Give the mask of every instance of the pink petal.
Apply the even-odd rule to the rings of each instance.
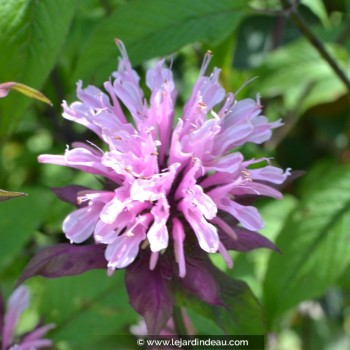
[[[145,232],[149,223],[151,219],[149,216],[144,216],[143,222],[141,219],[121,236],[117,237],[114,242],[108,245],[105,252],[105,257],[108,262],[108,267],[113,269],[118,268],[123,268],[127,266],[133,262],[137,255],[139,250],[139,246],[142,241],[147,237]]]
[[[22,339],[22,343],[21,345],[22,347],[24,343],[27,343],[38,340],[44,336],[47,332],[56,327],[55,324],[51,323],[51,324],[46,325],[38,328],[28,334]]]
[[[238,152],[235,152],[219,158],[214,159],[210,162],[205,162],[205,166],[206,170],[212,170],[220,172],[230,173],[234,173],[238,170],[241,165],[243,158],[242,154]]]
[[[214,226],[206,221],[204,217],[193,205],[194,204],[189,203],[184,199],[179,203],[178,207],[183,213],[187,221],[188,221],[197,237],[200,247],[204,250],[212,253],[217,252],[219,244],[219,239],[218,235],[217,230]]]
[[[130,203],[128,186],[124,186],[120,187],[114,191],[114,198],[107,203],[105,205],[102,209],[100,213],[100,219],[107,224],[112,224],[123,210],[126,206],[129,201]],[[128,201],[126,200],[129,199]]]
[[[214,154],[221,155],[231,148],[242,144],[246,138],[252,133],[254,129],[252,124],[248,121],[244,121],[235,124],[231,126],[227,127],[222,126],[222,132],[218,134],[215,140],[213,150]]]
[[[163,197],[157,201],[157,204],[152,208],[151,213],[154,217],[154,221],[147,233],[147,237],[150,244],[150,248],[152,252],[157,252],[164,249],[168,246],[168,240],[169,238],[167,226],[166,224],[169,216],[169,205],[165,197]]]
[[[158,261],[159,256],[159,252],[157,251],[158,252],[153,252],[151,253],[150,264],[149,266],[150,270],[154,270]]]
[[[223,198],[218,204],[218,208],[230,213],[232,215],[246,228],[253,231],[257,231],[263,227],[263,222],[261,217],[258,211],[255,207],[249,206],[244,206],[225,198]]]
[[[284,173],[283,170],[277,167],[271,166],[265,166],[265,167],[258,169],[249,169],[250,174],[252,179],[257,180],[265,181],[277,184],[279,184],[283,183],[290,174],[290,169],[287,169]]]
[[[270,186],[264,184],[253,182],[247,182],[246,185],[241,185],[234,187],[230,190],[230,194],[237,195],[251,195],[266,196],[278,199],[280,199],[283,197],[281,193],[277,190]]]
[[[155,69],[148,69],[146,77],[146,82],[152,93],[150,98],[149,119],[146,123],[155,127],[158,131],[161,144],[159,151],[160,164],[164,162],[165,153],[168,149],[171,136],[171,130],[173,122],[175,98],[175,88],[171,70],[163,67],[164,60],[158,62]]]
[[[176,218],[173,218],[172,222],[173,226],[172,236],[174,241],[174,248],[176,260],[179,266],[179,276],[183,278],[186,274],[186,266],[184,254],[184,248],[185,232],[182,224],[180,220]]]
[[[28,289],[24,286],[20,286],[14,290],[9,299],[8,304],[7,311],[4,317],[4,323],[2,333],[2,349],[5,350],[9,347],[13,340],[15,329],[15,327],[18,322],[20,317],[24,310],[28,307],[29,303],[29,293]]]
[[[219,252],[223,257],[226,263],[229,268],[233,268],[233,262],[229,254],[224,245],[220,242],[219,245],[219,249],[218,247]]]
[[[193,187],[189,189],[189,192],[187,196],[188,201],[191,201],[207,219],[211,219],[215,217],[217,213],[217,207],[215,203],[209,196],[204,193],[202,187],[197,185],[194,185]]]
[[[101,206],[93,206],[89,205],[89,206],[82,208],[76,210],[70,214],[66,217],[63,223],[63,231],[68,239],[70,239],[71,243],[81,243],[87,239],[93,234],[94,228],[99,218],[99,211],[101,208]]]
[[[53,343],[51,340],[45,339],[37,339],[39,340],[35,340],[28,342],[21,343],[19,347],[17,349],[16,346],[11,347],[10,350],[12,349],[15,350],[29,350],[47,348],[52,347]]]

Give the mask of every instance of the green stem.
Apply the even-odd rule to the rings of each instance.
[[[186,326],[185,326],[182,313],[181,308],[177,306],[174,306],[173,313],[173,318],[175,326],[176,334],[180,336],[188,335],[187,332]]]
[[[312,44],[322,57],[322,58],[326,60],[331,67],[335,73],[342,81],[345,85],[350,95],[350,81],[346,75],[339,66],[336,61],[328,52],[325,48],[323,44],[313,32],[312,32],[307,23],[297,10],[297,6],[295,4],[291,4],[288,0],[280,0],[283,7],[287,14],[289,14],[291,19],[308,41]]]
[[[185,325],[183,316],[182,311],[180,307],[174,306],[173,311],[173,320],[175,325],[175,329],[177,336],[182,337],[188,336],[188,333]],[[183,347],[184,350],[192,350],[192,346],[188,345],[190,346]]]

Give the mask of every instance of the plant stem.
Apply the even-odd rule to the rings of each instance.
[[[308,41],[312,44],[322,57],[322,58],[326,60],[336,74],[342,81],[345,85],[347,89],[350,95],[350,81],[346,75],[339,66],[335,59],[331,56],[325,48],[323,44],[313,32],[312,32],[307,23],[298,11],[297,7],[288,0],[280,0],[283,7],[287,14],[289,14],[291,19]]]
[[[175,326],[176,334],[180,336],[187,335],[187,330],[184,323],[182,312],[180,307],[176,306],[174,306],[173,311],[173,318]]]

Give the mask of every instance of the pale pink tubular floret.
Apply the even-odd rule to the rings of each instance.
[[[269,166],[269,165],[259,169],[252,169],[249,171],[252,179],[255,180],[267,181],[272,183],[279,184],[283,183],[285,180],[286,176],[290,175],[290,169],[287,169],[284,173],[282,169],[273,166]]]
[[[175,217],[174,217],[172,221],[173,229],[172,233],[174,242],[174,248],[176,260],[179,266],[179,276],[183,278],[186,274],[186,268],[184,252],[184,248],[185,232],[182,224],[180,220]]]
[[[223,210],[229,213],[233,216],[246,228],[250,230],[256,231],[261,229],[264,225],[261,217],[258,211],[255,207],[251,206],[245,206],[238,203],[232,200],[225,198],[218,203],[218,208]]]
[[[207,53],[191,95],[181,115],[175,115],[176,90],[171,70],[163,59],[146,72],[146,84],[150,91],[150,98],[147,102],[139,83],[140,78],[132,67],[123,44],[120,40],[115,40],[121,52],[117,71],[112,74],[112,79],[104,83],[105,93],[91,85],[84,89],[79,81],[77,88],[78,101],[71,104],[64,103],[64,117],[86,126],[100,136],[103,146],[77,144],[71,149],[67,149],[64,156],[41,155],[39,162],[71,167],[108,179],[108,190],[91,192],[79,197],[85,204],[67,217],[63,226],[65,234],[72,242],[81,243],[92,235],[97,243],[107,245],[105,253],[110,274],[114,269],[126,267],[136,259],[141,247],[150,251],[150,268],[154,269],[169,246],[173,245],[174,253],[181,278],[186,275],[185,248],[190,235],[196,238],[201,249],[209,253],[219,252],[230,267],[232,263],[218,232],[238,240],[234,230],[222,215],[228,215],[236,225],[252,231],[257,231],[263,227],[263,221],[257,209],[251,205],[244,205],[240,198],[263,196],[281,199],[282,195],[274,186],[282,184],[290,173],[272,165],[268,159],[244,160],[244,155],[235,148],[249,142],[259,144],[269,139],[273,129],[282,125],[280,121],[270,122],[261,114],[262,108],[259,98],[236,101],[234,94],[225,92],[219,81],[220,70],[215,67],[211,75],[206,74],[211,58],[211,53]]]
[[[229,254],[224,245],[220,242],[219,245],[218,250],[224,259],[228,267],[231,268],[233,267],[233,262]]]
[[[166,223],[167,223],[169,216],[169,211],[170,207],[165,196],[161,197],[163,198],[159,198],[155,206],[151,209],[151,213],[153,216],[153,224],[149,228],[147,235],[150,244],[150,248],[152,252],[157,252],[168,247],[168,231]]]
[[[183,213],[188,223],[189,223],[197,237],[200,247],[205,251],[213,253],[217,251],[219,243],[219,238],[216,227],[207,221],[201,212],[185,197],[179,204],[179,208]]]
[[[41,339],[47,332],[56,327],[55,326],[54,324],[48,324],[48,325],[40,327],[35,330],[24,337],[21,342],[20,349],[21,350],[30,350],[35,349],[48,348],[52,347],[52,341],[48,339]]]
[[[121,52],[122,56],[119,62],[118,70],[112,74],[115,79],[113,86],[115,95],[120,99],[127,108],[133,117],[137,124],[137,126],[142,126],[142,121],[147,115],[147,110],[143,100],[143,92],[139,85],[139,77],[135,70],[133,70],[123,43],[117,39],[116,42]]]
[[[243,160],[243,157],[241,153],[236,152],[234,153],[228,154],[224,156],[211,159],[210,161],[205,162],[205,167],[207,171],[212,170],[224,173],[236,173],[239,168]]]
[[[30,350],[35,349],[48,348],[52,346],[52,341],[48,339],[41,339],[49,331],[56,326],[53,324],[49,324],[44,326],[38,327],[24,336],[15,343],[15,333],[16,327],[23,312],[29,305],[30,296],[27,287],[22,285],[16,288],[10,297],[7,306],[7,310],[4,318],[4,322],[1,337],[2,350]]]
[[[82,208],[78,209],[74,211],[66,217],[63,223],[63,231],[68,239],[70,239],[71,243],[80,243],[86,240],[93,234],[95,226],[99,219],[102,210],[106,202],[110,201],[113,197],[113,193],[102,191],[95,191],[97,192],[86,193],[78,197],[78,202],[88,202],[88,205]]]
[[[5,315],[3,328],[2,333],[2,350],[6,350],[12,344],[14,336],[15,327],[18,322],[20,317],[23,312],[29,305],[29,293],[27,287],[21,286],[15,290],[10,297],[8,303],[7,311]]]
[[[255,101],[251,99],[247,99],[234,103],[233,98],[229,97],[225,104],[225,110],[218,112],[222,119],[221,130],[214,143],[213,152],[215,154],[222,154],[233,148],[241,145],[247,142],[251,142],[259,144],[268,140],[271,136],[271,129],[276,128],[282,125],[280,121],[269,123],[267,118],[259,115],[261,111],[262,107],[260,104],[259,98]]]
[[[70,214],[66,217],[63,223],[63,231],[68,239],[70,239],[71,243],[80,243],[86,240],[93,234],[94,228],[99,218],[99,209],[101,209],[102,205],[98,206],[90,204],[89,206],[82,208],[76,210]]]
[[[153,131],[155,136],[159,135],[160,146],[159,149],[159,157],[160,163],[164,163],[164,158],[170,141],[172,124],[173,124],[174,110],[176,91],[171,70],[163,67],[164,61],[162,60],[157,64],[155,69],[149,69],[146,78],[146,82],[152,93],[150,99],[149,115],[148,120],[145,120],[145,125],[149,125],[149,127],[154,127]]]
[[[146,238],[146,234],[147,228],[151,220],[151,214],[146,214],[137,218],[135,223],[127,227],[125,232],[120,236],[116,237],[113,243],[109,244],[106,249],[106,253],[105,255],[108,262],[108,267],[115,269],[116,268],[123,268],[129,265],[136,257],[139,250],[139,246],[142,241]]]

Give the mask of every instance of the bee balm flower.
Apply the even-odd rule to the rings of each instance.
[[[29,293],[27,288],[23,286],[20,286],[13,292],[9,299],[7,310],[4,316],[0,315],[1,320],[3,316],[1,340],[0,342],[2,350],[34,350],[44,348],[50,348],[52,345],[52,341],[42,338],[50,329],[54,328],[54,324],[49,324],[45,326],[38,326],[32,331],[23,336],[19,339],[16,339],[15,334],[15,328],[23,311],[29,306]]]
[[[260,246],[269,246],[265,239],[255,232],[263,227],[263,221],[257,209],[253,206],[244,204],[246,197],[265,196],[281,198],[281,194],[273,185],[283,183],[289,173],[269,164],[269,159],[246,160],[236,148],[248,142],[259,144],[271,138],[271,129],[281,126],[280,121],[270,123],[266,117],[261,115],[261,106],[259,100],[246,99],[237,102],[232,93],[226,94],[219,82],[219,69],[215,68],[210,76],[205,75],[212,54],[207,53],[190,98],[186,104],[181,115],[175,116],[176,91],[171,70],[167,68],[162,60],[146,73],[146,83],[151,92],[149,102],[145,100],[137,74],[132,68],[123,44],[116,41],[122,54],[117,71],[112,74],[113,79],[104,83],[106,93],[91,85],[83,90],[81,81],[77,86],[78,101],[71,104],[63,103],[65,118],[85,126],[98,135],[102,145],[76,143],[62,155],[40,155],[38,161],[75,168],[105,178],[109,186],[102,190],[89,189],[77,191],[74,197],[78,208],[66,217],[63,224],[63,232],[72,243],[81,243],[93,235],[95,242],[106,245],[105,256],[110,271],[126,267],[134,261],[141,247],[151,250],[149,262],[151,270],[155,268],[161,252],[172,248],[178,265],[178,273],[183,278],[186,274],[186,245],[195,237],[201,249],[209,253],[220,252],[228,264],[232,265],[227,249],[247,250]]]

